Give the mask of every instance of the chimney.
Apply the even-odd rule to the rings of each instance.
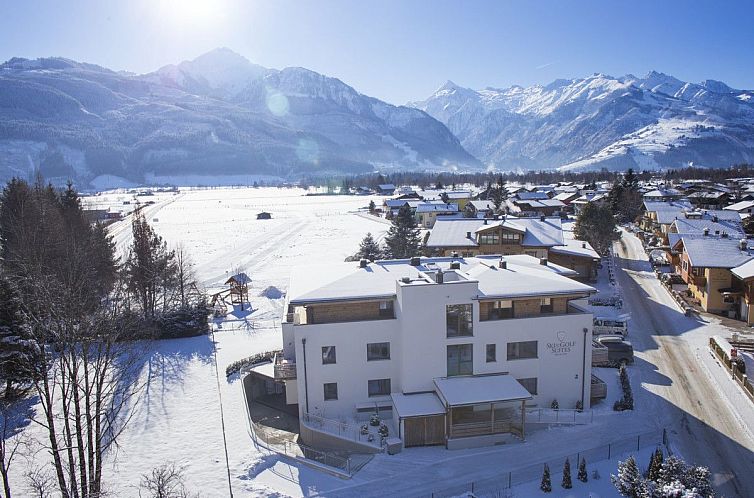
[[[451,270],[460,270],[460,262],[454,261],[455,262],[451,262],[450,267]]]
[[[451,257],[454,258],[458,258],[459,256],[458,252],[454,251],[451,253]]]
[[[410,258],[410,265],[415,267],[419,266],[421,262],[421,258],[417,256],[418,257],[414,257]]]
[[[744,251],[747,250],[748,246],[747,241],[746,239],[741,239],[739,242],[739,246],[740,250]]]
[[[721,237],[727,239],[729,234],[728,233],[727,231],[722,231],[721,233]]]
[[[411,282],[411,278],[407,276],[406,277],[402,277],[401,282],[405,284],[407,284]]]
[[[703,230],[703,234],[704,236],[708,236],[709,234],[709,228],[707,227],[706,226]]]
[[[586,247],[586,242],[582,242],[582,248],[586,249],[587,245]]]
[[[466,238],[471,239],[472,232],[468,231],[466,233]]]
[[[435,275],[435,279],[436,283],[441,284],[443,283],[444,279],[444,275],[442,270],[438,270]]]
[[[544,222],[546,218],[545,215],[541,215],[540,217],[540,221],[543,222]]]
[[[497,220],[495,221],[499,220],[499,215],[497,214],[494,215],[494,220]]]
[[[717,215],[713,215],[712,220],[714,222],[718,222],[718,217]]]
[[[715,236],[720,235],[720,230],[718,229],[719,230],[715,230],[715,235],[717,235]]]
[[[483,224],[486,225],[488,224],[488,222],[487,218],[484,218]]]
[[[544,266],[547,266],[548,264],[548,259],[546,258],[540,258],[540,264]]]
[[[507,261],[501,258],[498,265],[500,269],[507,269]]]
[[[359,267],[362,268],[366,268],[368,263],[368,260],[364,258],[362,258],[361,260],[360,258]]]

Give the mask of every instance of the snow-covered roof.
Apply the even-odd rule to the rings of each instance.
[[[532,399],[532,395],[511,375],[505,374],[501,375],[477,376],[464,376],[433,379],[437,391],[448,406],[459,406],[506,401],[525,400]]]
[[[581,257],[587,257],[595,259],[600,259],[599,255],[588,242],[579,240],[566,238],[564,239],[565,245],[563,246],[554,246],[549,249],[553,253],[567,255]]]
[[[480,210],[489,210],[494,209],[494,204],[492,201],[488,200],[475,200],[473,201],[469,201],[469,205],[470,203],[475,209]]]
[[[744,210],[754,207],[754,201],[750,201],[741,201],[730,205],[724,208],[724,210],[734,211],[738,212]]]
[[[522,245],[529,247],[550,247],[560,245],[564,245],[561,219],[557,217],[548,217],[543,221],[539,218],[517,218],[507,217],[502,220],[467,219],[437,220],[427,242],[427,247],[476,247],[477,244],[474,237],[468,238],[467,233],[473,234],[478,231],[498,227],[523,232]]]
[[[396,188],[394,184],[379,184],[378,187],[379,189],[384,190],[395,190],[395,188]]]
[[[392,393],[391,397],[397,413],[400,418],[445,414],[446,410],[442,403],[435,393],[418,393],[412,394]]]
[[[537,191],[533,192],[522,191],[515,193],[515,198],[522,201],[534,200],[538,200],[549,199],[549,197],[546,192]]]
[[[747,242],[747,247],[744,251],[740,249],[740,240],[733,238],[727,238],[711,236],[700,236],[682,236],[681,240],[684,250],[688,255],[689,260],[692,266],[710,268],[732,268],[740,266],[754,258],[754,252]]]
[[[240,273],[232,276],[224,283],[229,284],[232,282],[235,282],[239,284],[247,284],[251,282],[251,278],[245,273]]]
[[[427,203],[423,202],[416,206],[416,212],[419,213],[440,212],[447,213],[453,213],[458,212],[458,205],[455,203],[446,204],[444,203],[439,204],[437,203]]]
[[[579,196],[578,192],[574,191],[564,191],[566,192],[561,192],[554,196],[553,199],[556,200],[563,202],[568,202],[579,197]]]
[[[754,259],[752,259],[736,267],[731,268],[731,272],[737,277],[743,280],[751,279],[754,278]]]
[[[724,220],[713,221],[709,219],[694,219],[678,218],[672,222],[671,227],[676,233],[683,234],[703,234],[706,228],[709,234],[716,235],[726,233],[730,236],[738,239],[746,237],[740,222]]]
[[[506,269],[498,268],[501,256],[481,256],[473,258],[421,258],[419,266],[411,266],[409,260],[386,260],[367,264],[366,268],[361,268],[358,262],[351,262],[323,265],[309,265],[294,269],[288,294],[291,304],[304,304],[316,302],[381,299],[388,299],[396,296],[396,288],[403,276],[427,285],[439,285],[429,276],[438,270],[449,271],[451,262],[458,262],[460,269],[455,271],[461,280],[478,282],[477,298],[515,298],[554,295],[586,295],[594,292],[593,288],[567,277],[576,275],[575,271],[549,262],[544,266],[538,258],[526,255],[502,256],[507,265]]]

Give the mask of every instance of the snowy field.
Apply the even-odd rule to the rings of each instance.
[[[146,217],[173,248],[181,244],[192,257],[198,279],[207,289],[220,288],[229,275],[240,269],[252,277],[250,296],[253,311],[231,314],[215,328],[212,336],[154,342],[144,360],[142,376],[150,381],[140,401],[131,409],[132,419],[108,463],[105,480],[111,494],[120,497],[137,496],[141,475],[168,461],[184,469],[187,486],[205,497],[229,496],[231,487],[234,496],[413,496],[476,480],[495,478],[502,470],[599,446],[624,437],[662,428],[648,412],[651,408],[641,393],[645,372],[632,368],[630,374],[637,393],[635,412],[613,413],[611,404],[619,395],[616,369],[600,369],[596,373],[609,384],[609,398],[595,407],[593,423],[585,426],[547,427],[529,431],[525,443],[470,450],[448,451],[441,447],[413,448],[394,456],[379,454],[350,480],[342,480],[255,449],[249,437],[239,378],[225,379],[225,366],[236,360],[281,347],[280,318],[291,268],[313,262],[340,262],[355,252],[366,231],[381,241],[389,223],[364,213],[371,197],[343,196],[304,196],[303,190],[264,188],[182,189],[180,193],[162,193],[145,199],[156,201],[145,208]],[[557,486],[557,468],[553,472],[555,496],[618,496],[609,485],[609,471],[601,469],[602,481],[591,486],[578,483],[568,494]],[[125,251],[131,238],[129,217],[110,227],[119,251]],[[97,207],[118,206],[133,196],[122,191],[97,195]],[[14,467],[14,479],[23,482],[24,462]],[[514,496],[531,496],[529,486],[517,488]],[[256,220],[260,211],[272,212],[272,220]],[[39,438],[44,434],[33,424],[26,431]],[[604,292],[616,292],[604,281],[597,286]]]

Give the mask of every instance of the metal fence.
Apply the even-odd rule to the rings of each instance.
[[[422,498],[441,498],[457,496],[466,493],[472,493],[479,498],[486,497],[505,497],[510,496],[510,488],[533,481],[538,482],[542,476],[544,463],[550,467],[551,472],[558,473],[562,468],[566,458],[569,458],[574,475],[581,458],[586,458],[587,465],[628,453],[637,452],[644,448],[662,446],[667,450],[667,436],[665,430],[653,431],[617,440],[605,445],[581,450],[543,460],[535,464],[508,470],[502,469],[498,477],[466,482],[468,483],[440,487],[422,496]],[[609,476],[602,476],[603,479],[609,479]]]
[[[351,458],[331,452],[322,451],[290,440],[278,431],[254,422],[249,411],[249,401],[246,394],[245,382],[241,382],[242,389],[247,418],[247,428],[250,436],[255,445],[263,447],[272,452],[288,457],[302,460],[304,463],[309,462],[328,467],[344,477],[352,477],[355,470]],[[248,366],[241,369],[241,378],[248,374]]]
[[[594,416],[592,410],[560,409],[534,408],[528,408],[526,411],[526,423],[560,424],[569,425],[582,425],[592,423]]]
[[[373,440],[370,440],[370,432],[365,433],[361,432],[361,425],[356,425],[341,421],[330,419],[307,413],[305,412],[301,421],[313,429],[325,432],[358,442],[380,448],[382,447],[382,442],[380,438],[371,434]]]

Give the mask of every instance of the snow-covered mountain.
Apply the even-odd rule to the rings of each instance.
[[[75,178],[81,183],[107,184],[104,180],[120,178],[134,182],[153,181],[162,178],[268,175],[289,179],[308,173],[346,172],[353,173],[389,169],[479,169],[482,163],[464,150],[455,136],[441,123],[416,108],[394,106],[361,94],[339,80],[300,68],[266,69],[227,49],[218,49],[192,60],[161,68],[152,74],[134,75],[61,58],[31,60],[15,58],[0,65],[0,180],[15,175],[27,177],[38,168],[47,178]]]
[[[617,78],[600,74],[581,79],[555,81],[545,86],[474,90],[460,87],[449,81],[426,100],[409,104],[426,112],[446,124],[466,149],[488,165],[501,169],[553,169],[575,170],[600,168],[621,169],[632,167],[646,169],[676,167],[692,164],[699,166],[726,167],[734,163],[754,161],[754,91],[735,90],[720,81],[708,80],[698,84],[685,82],[659,72],[651,72],[644,77],[629,75]]]

